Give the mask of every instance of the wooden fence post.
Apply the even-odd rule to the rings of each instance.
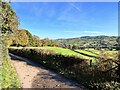
[[[90,60],[90,67],[92,67],[92,60]]]

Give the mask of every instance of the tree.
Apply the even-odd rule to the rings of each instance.
[[[72,47],[73,50],[77,49],[77,47],[78,46],[74,45]]]
[[[2,6],[1,4],[0,9],[2,13],[0,13],[0,18],[1,16],[0,21],[2,25],[1,30],[2,35],[8,35],[8,36],[12,35],[17,32],[19,23],[18,18],[16,14],[8,3],[4,2],[2,2]]]
[[[13,41],[13,45],[20,46],[27,46],[29,41],[29,38],[25,30],[18,30],[18,32],[15,39]]]
[[[58,47],[59,45],[60,44],[56,41],[52,40],[50,40],[48,44],[48,46],[54,46]]]
[[[71,45],[68,45],[68,49],[72,49],[73,45],[69,44]]]
[[[42,46],[50,46],[50,42],[51,43],[49,39],[50,38],[46,38],[42,40]]]
[[[0,38],[5,39],[4,42],[5,40],[4,44],[8,44],[5,46],[9,47],[9,46],[12,42],[13,38],[15,34],[16,33],[17,33],[19,23],[18,18],[16,14],[11,7],[7,2],[1,2],[0,0],[1,5],[0,6],[0,13],[1,11],[0,16],[0,25],[1,23],[0,27],[1,25],[0,29],[1,27],[0,33],[1,37]]]
[[[25,30],[27,35],[29,39],[28,46],[34,46],[35,42],[32,35],[29,31],[24,29]]]
[[[33,35],[32,39],[33,37],[33,42],[35,43],[32,45],[37,47],[42,45],[42,42],[38,36],[34,35]]]

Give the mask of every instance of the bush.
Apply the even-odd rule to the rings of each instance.
[[[20,86],[20,82],[17,75],[15,70],[10,60],[8,53],[8,52],[6,45],[8,44],[2,43],[5,41],[1,40],[0,45],[1,49],[0,54],[0,70],[1,68],[0,73],[0,77],[1,75],[0,80],[0,88],[19,88]]]
[[[20,88],[20,82],[18,78],[17,74],[14,68],[11,63],[10,59],[6,60],[5,60],[2,65],[2,71],[0,73],[0,77],[1,75],[2,79],[0,83],[1,84],[1,88]]]

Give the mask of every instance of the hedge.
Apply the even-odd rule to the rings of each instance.
[[[93,89],[102,89],[106,90],[113,89],[120,89],[120,84],[115,77],[113,78],[114,71],[113,71],[109,73],[104,73],[104,71],[110,69],[112,67],[113,63],[110,61],[106,63],[101,63],[94,65],[93,64],[91,68],[89,64],[88,65],[88,60],[79,58],[74,56],[69,56],[58,54],[50,50],[39,49],[21,48],[22,49],[9,48],[9,52],[20,56],[25,57],[31,60],[32,61],[37,62],[39,64],[43,65],[48,68],[53,70],[58,73],[64,75],[66,77],[71,78],[77,81],[77,82],[87,86],[88,88]]]
[[[13,66],[9,56],[7,46],[6,45],[8,44],[5,44],[4,40],[0,40],[0,88],[4,89],[2,88],[6,89],[4,88],[20,88],[20,81],[18,77],[15,69],[14,66]]]

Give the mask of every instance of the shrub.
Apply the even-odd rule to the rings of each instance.
[[[15,70],[13,66],[9,57],[7,47],[6,49],[6,44],[2,43],[2,45],[0,41],[0,47],[2,47],[0,53],[0,70],[1,68],[0,73],[0,88],[3,88],[1,89],[6,88],[19,88],[20,86],[20,82],[17,75]]]

